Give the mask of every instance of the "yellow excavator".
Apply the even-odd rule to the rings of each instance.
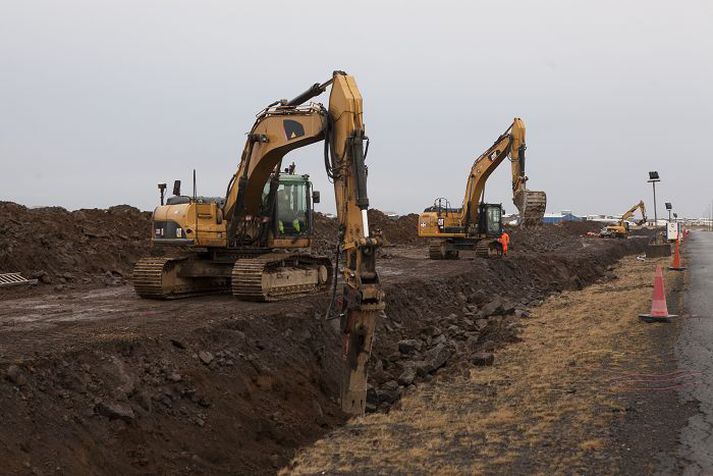
[[[451,208],[446,198],[437,198],[432,207],[427,208],[419,215],[418,232],[419,237],[431,238],[429,245],[429,258],[434,259],[458,259],[459,250],[474,250],[478,256],[502,256],[502,247],[498,239],[502,233],[502,205],[482,202],[486,182],[490,175],[506,157],[511,158],[513,201],[520,213],[520,223],[524,226],[535,226],[541,224],[546,206],[546,194],[542,191],[533,191],[526,188],[527,177],[525,173],[525,124],[520,118],[514,118],[513,122],[503,134],[499,136],[495,143],[476,159],[472,166],[467,182],[465,197],[461,208]]]
[[[313,203],[318,201],[319,194],[312,191],[308,175],[296,175],[292,166],[282,170],[282,159],[289,151],[325,140],[325,168],[334,186],[339,227],[337,258],[344,256],[342,271],[343,291],[340,308],[344,364],[340,393],[343,411],[354,414],[364,413],[366,393],[366,365],[371,349],[377,315],[384,309],[384,296],[376,270],[376,254],[383,241],[379,234],[370,232],[367,214],[368,207],[366,158],[369,142],[363,123],[363,100],[353,77],[336,70],[331,79],[321,84],[317,83],[294,99],[276,101],[260,112],[247,138],[238,168],[228,184],[225,198],[215,199],[181,195],[179,181],[174,184],[174,195],[164,203],[165,184],[159,184],[161,204],[153,213],[153,244],[174,250],[166,256],[145,258],[134,265],[133,280],[136,293],[143,298],[171,299],[217,292],[230,292],[241,300],[258,301],[278,301],[337,288],[330,259],[309,253]],[[305,103],[331,87],[329,104]]]
[[[629,236],[630,229],[629,224],[629,219],[634,215],[637,210],[641,211],[642,218],[637,223],[637,225],[643,225],[647,220],[644,201],[640,201],[624,213],[618,223],[605,226],[600,232],[600,236],[604,237],[625,238]]]

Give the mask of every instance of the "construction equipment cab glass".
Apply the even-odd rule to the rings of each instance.
[[[275,193],[275,210],[274,220],[276,236],[296,236],[309,233],[311,229],[311,193],[312,185],[307,175],[290,175],[280,174],[278,187]]]
[[[483,234],[489,237],[499,237],[502,233],[502,206],[499,204],[494,204],[482,203],[479,205],[480,209],[479,214],[480,220],[479,229],[479,233]]]

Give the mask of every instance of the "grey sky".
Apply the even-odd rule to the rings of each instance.
[[[258,111],[272,100],[296,95],[312,83],[328,79],[333,69],[344,69],[355,76],[364,96],[367,132],[371,139],[369,187],[372,205],[383,210],[419,211],[443,194],[459,205],[470,163],[519,115],[527,124],[529,187],[548,192],[548,212],[571,208],[577,213],[620,213],[640,199],[652,201],[646,171],[656,169],[661,173],[659,213],[663,215],[663,201],[672,201],[681,214],[703,215],[711,199],[710,132],[713,128],[713,6],[709,1],[610,0],[472,1],[377,1],[373,2],[299,1],[58,1],[0,0],[0,199],[31,205],[60,205],[68,208],[103,207],[124,202],[149,210],[157,203],[156,182],[182,178],[187,185],[192,167],[198,169],[200,193],[222,195],[238,161],[245,135]],[[324,199],[320,210],[333,210],[333,197],[322,167],[321,144],[293,154],[301,171],[311,174]],[[513,210],[507,162],[489,180],[486,198]]]

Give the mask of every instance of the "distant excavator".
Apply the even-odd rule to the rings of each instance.
[[[418,227],[418,236],[432,239],[429,244],[429,258],[434,259],[458,259],[460,250],[474,250],[478,256],[502,256],[502,247],[497,238],[502,234],[502,205],[482,202],[486,181],[492,173],[506,157],[510,157],[512,168],[512,179],[513,201],[520,213],[520,223],[524,226],[535,226],[542,223],[546,207],[546,192],[527,190],[526,185],[528,178],[525,174],[525,124],[520,118],[514,118],[513,122],[494,144],[476,159],[472,167],[467,181],[465,197],[461,208],[451,208],[449,202],[444,198],[437,198],[432,207],[426,208],[419,218]]]
[[[365,162],[369,141],[364,128],[362,98],[353,77],[336,70],[331,79],[321,84],[317,83],[294,99],[276,101],[260,112],[248,135],[237,171],[230,180],[224,200],[181,195],[179,180],[174,185],[174,195],[164,204],[165,184],[159,184],[161,204],[153,213],[152,244],[184,251],[142,259],[134,266],[133,279],[136,293],[143,298],[171,299],[220,292],[230,292],[243,301],[278,301],[337,288],[330,258],[310,254],[313,204],[319,199],[307,175],[296,175],[294,167],[282,168],[282,159],[289,151],[325,140],[325,168],[335,190],[339,232],[336,256],[343,255],[341,309],[344,367],[341,384],[341,404],[344,411],[354,414],[364,413],[366,394],[366,370],[378,314],[384,307],[384,296],[376,269],[377,249],[383,244],[380,235],[370,231],[368,220],[367,169]],[[331,85],[328,109],[321,104],[302,104],[324,92]]]
[[[647,221],[645,205],[643,201],[640,201],[624,213],[618,223],[605,226],[600,232],[600,236],[604,237],[625,238],[629,236],[630,229],[629,224],[629,219],[633,216],[637,209],[641,211],[642,218],[637,223],[637,225],[643,225]]]

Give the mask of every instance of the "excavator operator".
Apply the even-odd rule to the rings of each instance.
[[[280,235],[295,235],[301,233],[304,227],[304,213],[294,209],[291,203],[289,190],[282,190],[278,192],[277,202],[278,200],[278,231]]]

